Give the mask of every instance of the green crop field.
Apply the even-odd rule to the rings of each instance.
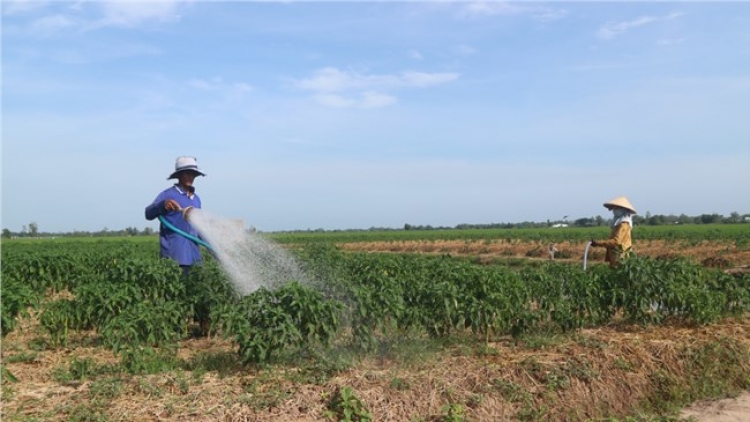
[[[494,239],[509,236],[584,239],[607,232],[601,229],[407,231],[354,233],[268,234],[275,240],[303,245],[292,251],[310,278],[266,287],[244,297],[238,296],[217,261],[206,255],[206,263],[183,279],[176,263],[158,258],[158,242],[156,237],[4,240],[2,244],[2,335],[4,339],[3,379],[18,381],[3,384],[4,403],[2,420],[74,420],[107,420],[117,394],[103,397],[92,392],[84,402],[85,409],[71,405],[49,406],[30,415],[13,392],[24,389],[24,361],[43,354],[72,353],[73,359],[53,369],[53,383],[88,382],[92,389],[98,382],[126,383],[128,379],[158,374],[225,372],[260,374],[265,365],[276,365],[284,374],[302,366],[304,377],[293,379],[296,386],[330,382],[332,376],[355,368],[357,363],[342,364],[335,355],[388,360],[389,351],[412,340],[425,344],[480,344],[484,354],[492,355],[497,342],[572,335],[586,329],[602,329],[617,324],[660,327],[699,327],[731,319],[743,322],[750,308],[750,274],[729,274],[679,259],[659,260],[640,257],[625,260],[615,271],[599,264],[583,272],[579,266],[553,262],[518,268],[479,265],[452,257],[344,252],[331,243],[372,240],[443,239],[450,235],[468,239]],[[642,227],[638,234],[670,239],[715,238],[737,241],[746,238],[745,226]],[[339,421],[344,413],[358,411],[363,420],[370,413],[355,391],[346,386],[328,393],[324,413]],[[179,357],[188,344],[206,338],[224,338],[227,347],[206,360]],[[598,376],[586,364],[564,379],[545,376],[538,379],[553,391],[573,376],[580,382]],[[742,364],[729,376],[723,392],[747,387],[749,379],[748,365]],[[728,338],[719,351],[736,353],[722,359],[747,359],[747,345]],[[78,356],[79,351],[93,348],[115,357],[106,364]],[[442,416],[466,411],[466,405],[445,400]],[[549,408],[534,420],[566,420],[567,415]],[[33,319],[35,335],[24,342],[15,338]],[[604,405],[588,417],[613,416]],[[244,410],[257,416],[266,412],[252,406]],[[481,394],[507,394],[499,387]],[[253,387],[256,392],[271,388],[271,384]],[[201,388],[186,381],[182,389]],[[622,356],[620,365],[627,367],[630,358]],[[655,383],[652,394],[664,394]],[[544,396],[535,399],[544,407]],[[517,416],[525,414],[521,403]]]
[[[564,227],[560,228],[524,228],[502,229],[447,229],[425,230],[390,230],[307,232],[273,233],[268,235],[276,241],[282,243],[331,242],[339,243],[356,242],[403,241],[418,240],[424,241],[437,240],[507,240],[512,239],[534,241],[584,241],[589,239],[606,237],[611,229],[607,227],[580,228],[576,227]],[[750,242],[750,224],[705,224],[699,225],[651,226],[635,226],[634,236],[641,240],[725,240]]]

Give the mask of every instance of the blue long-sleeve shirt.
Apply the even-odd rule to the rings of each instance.
[[[170,199],[175,200],[184,209],[190,206],[201,209],[201,201],[198,195],[193,192],[187,192],[176,184],[160,193],[153,202],[145,208],[145,218],[150,221],[161,215],[171,224],[177,228],[191,235],[199,237],[198,231],[182,217],[181,211],[174,211],[168,212],[165,207],[165,202]],[[202,263],[202,257],[198,245],[168,228],[164,224],[160,224],[160,253],[163,258],[170,258],[175,260],[183,267]]]

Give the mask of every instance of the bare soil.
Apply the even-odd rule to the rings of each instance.
[[[737,397],[718,400],[709,400],[696,403],[685,409],[681,412],[680,417],[687,419],[691,418],[698,422],[745,422],[750,421],[750,392],[744,392]]]

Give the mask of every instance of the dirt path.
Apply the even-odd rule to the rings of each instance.
[[[680,417],[686,419],[691,418],[698,422],[746,422],[750,421],[750,392],[746,392],[737,397],[713,401],[704,401],[696,403],[681,412]]]

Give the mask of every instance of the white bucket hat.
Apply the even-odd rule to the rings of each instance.
[[[626,209],[630,211],[634,214],[637,214],[636,210],[631,204],[626,197],[621,196],[609,201],[604,203],[603,206],[609,209],[609,208],[614,207],[618,207]]]
[[[178,173],[182,171],[193,171],[197,173],[202,176],[206,176],[206,174],[200,171],[197,164],[197,158],[190,156],[181,156],[177,157],[175,165],[175,171],[169,176],[167,180],[177,178]]]

